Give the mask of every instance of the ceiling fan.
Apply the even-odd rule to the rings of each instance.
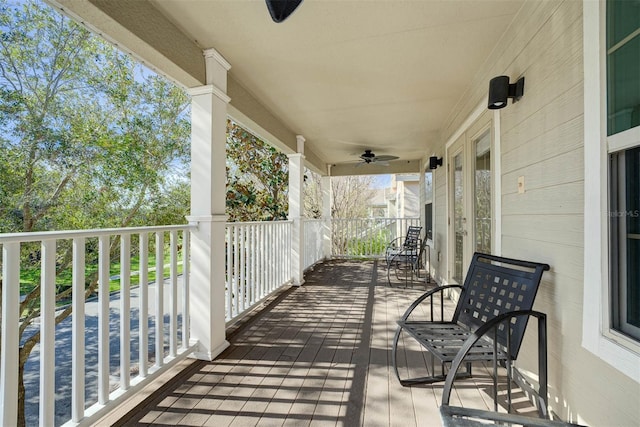
[[[266,0],[267,7],[270,14],[274,22],[280,23],[287,19],[293,12],[302,2],[304,0]]]
[[[365,150],[364,153],[359,156],[362,161],[357,165],[357,167],[368,164],[375,163],[384,166],[389,166],[389,161],[398,159],[400,157],[389,155],[382,155],[378,156],[370,150]]]

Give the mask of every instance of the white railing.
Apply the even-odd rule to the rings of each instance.
[[[275,221],[273,222],[260,222],[228,223],[226,227],[226,317],[227,321],[235,319],[243,314],[281,286],[291,281],[291,221]]]
[[[26,398],[28,403],[27,425],[72,425],[97,415],[98,411],[121,401],[192,351],[189,341],[189,261],[190,225],[34,233],[0,234],[2,253],[2,334],[0,365],[0,425],[14,425],[17,418],[19,349],[29,337],[40,334],[40,338],[25,365]],[[291,281],[292,221],[231,223],[226,224],[225,260],[226,264],[226,321],[237,319],[276,290]],[[368,257],[382,255],[388,241],[404,235],[409,225],[418,225],[419,219],[374,218],[364,219],[304,220],[303,265],[307,268],[325,257]],[[38,270],[40,277],[31,296],[21,295],[20,281],[38,276]],[[324,239],[330,228],[333,254],[324,253]],[[56,400],[70,407],[70,413],[55,415]],[[87,283],[95,285],[95,293],[86,296]],[[71,314],[60,322],[55,319],[69,309]],[[152,276],[163,278],[159,287]],[[36,310],[29,317],[28,305]]]
[[[0,406],[2,413],[1,425],[15,425],[17,417],[18,401],[19,342],[40,334],[39,344],[34,347],[25,365],[24,379],[27,402],[39,401],[39,411],[27,404],[26,425],[54,426],[69,420],[72,425],[95,413],[136,386],[142,386],[192,350],[189,346],[189,287],[188,276],[189,225],[35,233],[0,234],[2,253],[2,356],[0,362]],[[37,284],[31,294],[34,298],[21,296],[21,278],[30,267],[36,274],[40,263],[39,299]],[[56,399],[70,402],[71,414],[55,417]],[[95,293],[86,298],[87,282],[95,285]],[[149,272],[162,280],[149,284]],[[62,320],[55,318],[71,310],[71,315]],[[118,292],[111,292],[110,285],[120,288]],[[179,281],[179,264],[184,269]],[[165,281],[165,266],[170,270]],[[21,265],[21,258],[29,261]]]
[[[419,226],[420,222],[419,218],[374,218],[352,219],[338,219],[334,218],[332,221],[332,256],[337,257],[374,257],[383,256],[387,244],[396,238],[404,236],[409,226]]]
[[[305,270],[325,258],[324,248],[325,228],[327,225],[327,221],[320,219],[307,219],[303,221],[303,269]]]

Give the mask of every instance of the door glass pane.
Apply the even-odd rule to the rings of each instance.
[[[490,133],[488,130],[478,139],[474,141],[475,147],[475,178],[474,201],[475,251],[486,253],[491,253],[491,178]]]
[[[455,240],[454,253],[454,266],[453,279],[459,283],[462,283],[463,269],[464,223],[463,184],[463,153],[460,153],[454,157],[453,184],[453,199],[454,216],[453,220]]]

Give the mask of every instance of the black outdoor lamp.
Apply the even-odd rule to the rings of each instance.
[[[437,156],[433,156],[429,158],[429,168],[433,170],[433,169],[437,169],[438,166],[442,166],[443,164],[443,158],[438,158]]]
[[[510,84],[508,76],[499,76],[491,79],[489,88],[488,105],[488,109],[499,109],[504,108],[507,104],[507,99],[512,98],[514,102],[518,101],[523,95],[524,83],[524,77],[519,78],[516,83]]]

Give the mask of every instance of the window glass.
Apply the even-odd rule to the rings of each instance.
[[[487,130],[481,137],[474,141],[475,147],[475,186],[474,190],[475,232],[475,246],[474,251],[491,254],[491,241],[492,233],[491,226],[492,222],[491,203],[491,154],[490,150],[491,144],[490,131]]]
[[[626,294],[626,316],[621,321],[635,328],[640,328],[640,148],[629,150],[625,153],[625,173],[626,177],[625,188],[625,197],[626,211],[624,216],[626,236],[625,235],[627,250],[626,258],[627,262],[626,271],[626,291],[622,294]]]
[[[433,174],[430,170],[425,172],[425,224],[426,236],[428,240],[433,240]]]
[[[611,256],[612,266],[612,297],[613,328],[635,338],[640,339],[640,261],[640,205],[640,147],[611,154],[611,224],[612,252]]]
[[[640,1],[608,1],[607,6],[607,20],[608,24],[607,37],[607,62],[608,88],[607,93],[608,115],[608,135],[612,135],[634,127],[640,125]]]
[[[611,310],[612,328],[640,341],[640,141],[631,140],[630,148],[618,151],[610,150],[610,222]],[[607,108],[609,144],[616,138],[614,134],[640,126],[640,1],[610,0],[607,4]]]

